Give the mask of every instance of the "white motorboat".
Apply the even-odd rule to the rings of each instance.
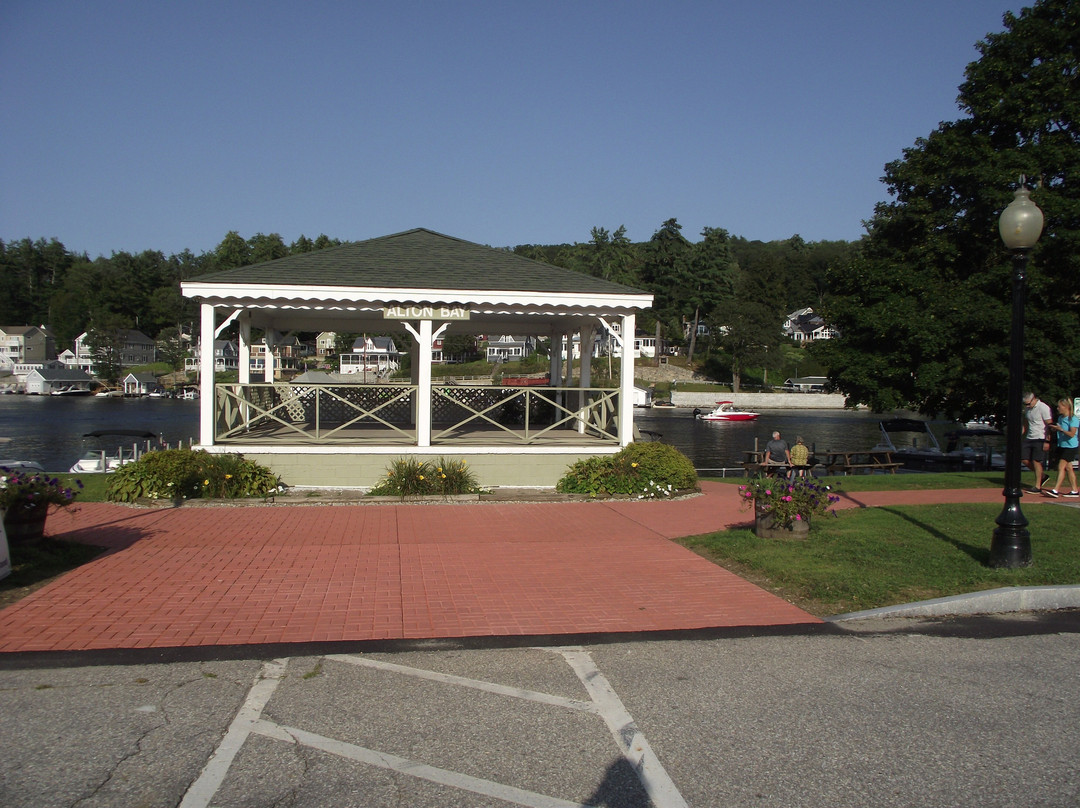
[[[144,430],[130,430],[110,429],[94,431],[84,434],[84,443],[86,447],[82,455],[70,469],[70,473],[111,473],[126,463],[133,462],[151,448],[150,441],[159,439],[155,433]],[[122,440],[135,438],[130,448],[120,444]],[[138,441],[146,441],[146,450],[140,450]]]
[[[0,469],[6,469],[10,471],[14,471],[36,473],[44,473],[45,469],[41,464],[35,461],[12,459],[0,459]],[[11,437],[0,437],[0,445],[5,451],[12,441]]]
[[[713,421],[745,421],[757,419],[760,415],[759,413],[742,410],[736,408],[733,402],[729,401],[718,401],[715,409],[708,412],[704,412],[698,409],[694,409],[694,416],[702,420]]]

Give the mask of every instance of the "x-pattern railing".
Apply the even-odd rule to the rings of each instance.
[[[284,383],[218,384],[215,441],[238,440],[261,432],[285,439],[278,430],[304,437],[304,443],[341,441],[350,427],[373,425],[397,434],[410,443],[415,443],[417,433],[412,424],[418,387],[411,385],[296,385]],[[455,423],[431,434],[433,443],[449,444],[467,432],[467,427],[483,430],[494,429],[523,444],[529,444],[557,430],[574,431],[605,441],[618,442],[618,390],[601,388],[503,387],[454,385],[432,387],[432,409]]]
[[[466,393],[471,388],[453,387],[437,387],[433,389],[433,398],[440,397],[469,412],[465,418],[433,435],[433,442],[448,438],[467,424],[477,422],[494,427],[527,444],[554,430],[574,426],[587,433],[605,440],[618,441],[616,412],[617,390],[594,388],[481,388],[490,402],[478,409],[468,403]],[[523,411],[523,432],[518,422],[508,424],[495,416],[520,400]],[[537,406],[554,409],[554,419],[545,418],[541,428],[533,429],[532,415]],[[581,405],[573,408],[560,402],[559,392],[566,399],[583,399]]]
[[[249,434],[254,430],[280,427],[321,443],[344,429],[369,419],[413,441],[416,433],[400,427],[384,415],[390,409],[410,408],[416,386],[338,386],[271,384],[217,385],[218,418],[215,440],[225,441]],[[361,391],[378,400],[372,404],[341,392],[350,393]],[[336,416],[331,421],[322,413],[327,406],[334,410]]]

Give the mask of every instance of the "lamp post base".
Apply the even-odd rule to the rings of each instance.
[[[1031,566],[1032,560],[1030,534],[1026,527],[1028,522],[1020,510],[1019,501],[1011,502],[1007,501],[1004,509],[997,519],[998,528],[994,530],[990,550],[989,566],[996,568],[1017,568]]]

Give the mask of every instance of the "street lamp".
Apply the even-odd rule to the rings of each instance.
[[[1014,194],[1014,199],[1003,212],[999,220],[999,232],[1013,259],[1012,310],[1006,432],[1006,461],[1003,511],[997,518],[990,551],[990,567],[1016,568],[1030,565],[1032,560],[1030,534],[1026,528],[1028,523],[1021,510],[1020,501],[1022,494],[1020,486],[1022,397],[1023,387],[1024,301],[1028,255],[1042,234],[1043,213],[1031,200],[1023,176],[1019,187]]]

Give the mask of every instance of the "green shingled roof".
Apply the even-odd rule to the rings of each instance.
[[[420,228],[400,233],[210,274],[190,279],[193,283],[435,289],[446,290],[493,290],[523,292],[621,294],[645,294],[640,290],[522,257],[508,251],[487,247]]]

